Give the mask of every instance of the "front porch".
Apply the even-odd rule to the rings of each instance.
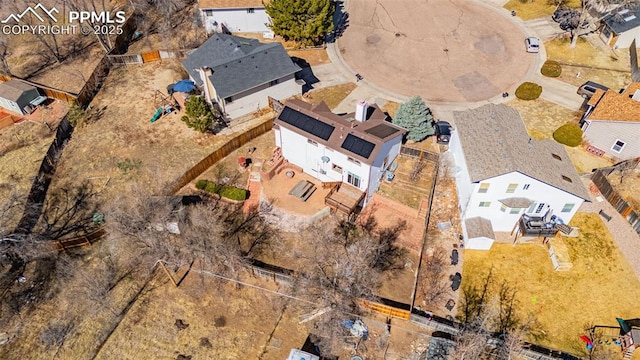
[[[325,198],[324,203],[332,209],[332,211],[339,211],[347,215],[349,215],[354,212],[366,194],[366,193],[347,183],[335,183],[334,187],[329,192]]]

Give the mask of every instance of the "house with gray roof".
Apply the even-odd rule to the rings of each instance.
[[[552,236],[560,229],[564,229],[584,201],[588,201],[589,196],[563,145],[549,139],[539,140],[530,137],[518,112],[514,109],[505,105],[490,104],[475,109],[454,113],[454,129],[451,136],[450,149],[455,161],[455,175],[465,246],[472,249],[489,249],[495,239],[495,232],[505,232],[514,236],[539,237]]]
[[[231,32],[236,33],[240,32],[249,33],[272,33],[269,27],[270,19],[266,12],[265,5],[270,1],[256,0],[198,0],[198,7],[200,11],[202,22],[208,33],[217,32]]]
[[[0,83],[0,106],[10,111],[21,115],[31,113],[35,108],[39,104],[46,100],[46,97],[40,96],[39,92],[37,88],[29,84],[19,80],[11,80],[9,81]]]
[[[189,74],[191,79],[201,88],[208,102],[219,106],[220,110],[230,118],[235,118],[251,113],[268,106],[268,96],[272,97],[278,100],[282,100],[301,93],[301,86],[296,83],[294,74],[301,70],[290,58],[281,44],[277,42],[266,44],[254,39],[243,38],[225,34],[214,34],[204,43],[184,60],[183,65]]]
[[[614,49],[619,48],[629,48],[633,40],[635,39],[640,43],[640,9],[628,9],[619,7],[603,17],[601,21],[600,36],[603,41]]]

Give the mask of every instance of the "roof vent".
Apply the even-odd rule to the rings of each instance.
[[[561,176],[563,180],[567,182],[572,183],[572,182],[571,178],[568,177],[564,175]]]
[[[551,153],[553,154],[551,154],[553,158],[557,160],[562,161],[562,159],[559,155],[555,154]]]
[[[640,102],[640,89],[639,89],[634,92],[635,93],[631,96],[631,100],[632,99],[636,101]]]

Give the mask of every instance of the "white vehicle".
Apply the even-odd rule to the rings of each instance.
[[[526,51],[529,53],[538,53],[539,51],[539,46],[540,42],[539,38],[535,37],[529,37],[525,39]]]

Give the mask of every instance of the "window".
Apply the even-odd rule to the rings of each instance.
[[[536,206],[536,203],[534,202],[532,202],[528,209],[527,208],[526,213],[532,213],[534,210]]]
[[[211,9],[205,9],[207,10],[203,10],[205,16],[209,17],[213,16],[213,10]]]
[[[623,149],[625,147],[626,143],[618,139],[617,139],[611,149],[615,152],[618,153],[620,153]]]
[[[347,160],[356,164],[359,165],[361,164],[360,161],[357,160],[351,157],[348,157]]]
[[[567,212],[571,212],[575,205],[576,204],[571,203],[567,203],[566,205],[565,203],[561,211],[561,212],[565,213]]]
[[[479,207],[490,207],[491,202],[480,202]]]
[[[334,171],[339,172],[337,173],[341,173],[343,172],[343,168],[337,165],[332,163],[331,169]]]
[[[347,182],[352,185],[358,188],[360,188],[361,180],[358,176],[350,172],[348,172]]]
[[[487,193],[490,185],[489,183],[480,183],[480,187],[479,188],[478,193]]]
[[[507,208],[507,206],[503,204],[502,203],[500,210],[500,211],[505,212],[506,212]]]
[[[537,206],[536,210],[535,208],[535,213],[537,214],[541,212],[545,206],[545,203],[539,203]]]
[[[512,214],[519,214],[521,210],[521,208],[511,208],[509,213]]]
[[[312,145],[314,146],[318,146],[318,143],[316,141],[309,139],[307,139],[307,143]]]
[[[269,87],[270,86],[274,86],[278,84],[279,82],[279,80],[278,79],[274,80],[270,81]]]
[[[530,186],[530,184],[527,184],[523,185],[523,190],[528,190]]]
[[[518,184],[509,184],[507,189],[506,192],[507,193],[514,193],[518,186]]]
[[[255,9],[253,8],[247,8],[247,13],[251,14],[255,12]]]

